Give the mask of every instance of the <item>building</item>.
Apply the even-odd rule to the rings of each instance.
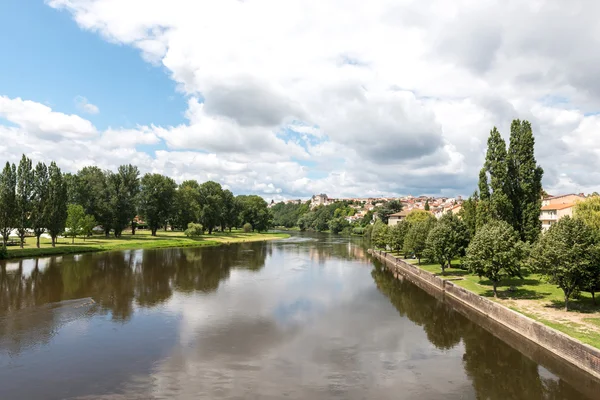
[[[329,200],[327,195],[325,194],[320,194],[316,195],[313,195],[311,199],[311,208],[315,208],[315,207],[323,205],[327,205],[329,204]]]
[[[388,226],[393,226],[397,225],[400,221],[404,220],[410,212],[412,210],[405,210],[389,215],[388,224]]]
[[[541,207],[540,219],[542,223],[542,230],[545,231],[548,229],[555,223],[562,218],[566,216],[572,216],[575,203],[558,203],[556,204],[548,204]]]
[[[568,204],[577,202],[585,199],[585,196],[582,194],[564,194],[566,195],[552,196],[548,196],[542,199],[542,206],[553,204]]]

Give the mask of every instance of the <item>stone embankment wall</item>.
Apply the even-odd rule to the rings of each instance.
[[[470,307],[528,339],[538,344],[565,360],[589,373],[600,380],[600,350],[596,349],[547,326],[486,298],[480,296],[454,284],[450,280],[445,280],[380,250],[372,250],[371,253],[379,259],[385,261],[394,274],[400,273],[407,274],[434,287],[449,296]]]

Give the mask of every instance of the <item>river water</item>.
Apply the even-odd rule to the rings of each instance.
[[[497,334],[496,328],[481,328],[448,303],[438,300],[406,279],[396,280],[378,262],[371,259],[361,241],[323,235],[296,235],[286,240],[206,248],[125,251],[7,262],[1,265],[0,280],[0,399],[420,399],[600,399],[600,387],[596,381],[524,342],[515,345],[519,339]],[[513,341],[512,347],[496,336]]]

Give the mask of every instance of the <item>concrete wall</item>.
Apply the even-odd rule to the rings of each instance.
[[[381,259],[385,260],[394,273],[399,273],[409,274],[413,277],[443,292],[445,296],[450,296],[473,309],[545,348],[565,360],[589,373],[600,380],[600,350],[596,349],[547,326],[531,319],[502,305],[455,285],[451,281],[445,280],[380,250],[373,250],[372,254]]]

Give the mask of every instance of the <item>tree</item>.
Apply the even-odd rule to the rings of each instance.
[[[170,214],[177,186],[174,180],[160,174],[154,174],[146,173],[141,181],[140,198],[140,211],[151,230],[151,235],[155,236],[158,229],[161,225],[165,223]]]
[[[405,220],[403,220],[389,228],[389,239],[388,244],[392,250],[398,252],[402,250],[404,245],[405,238],[407,233],[410,228],[410,223]]]
[[[223,189],[219,183],[212,181],[208,181],[200,185],[199,189],[200,205],[200,220],[204,228],[208,230],[208,234],[212,234],[214,228],[220,225],[222,210]]]
[[[48,225],[48,221],[49,205],[48,207],[49,183],[48,168],[44,163],[38,162],[34,171],[33,193],[32,204],[30,219],[33,230],[36,237],[36,244],[39,249],[40,246],[40,237],[45,231]]]
[[[227,227],[230,232],[233,227],[237,225],[239,214],[239,204],[236,200],[234,194],[229,190],[223,190],[223,196],[221,213],[221,227],[223,232]]]
[[[188,225],[190,223],[199,221],[200,217],[200,186],[196,180],[186,180],[180,184],[175,194],[174,205],[174,213],[173,224],[180,229],[185,229]]]
[[[476,230],[489,222],[492,218],[490,208],[490,194],[486,171],[485,167],[480,170],[478,186],[479,190],[479,200],[476,204]]]
[[[511,224],[513,223],[513,208],[510,196],[511,185],[508,175],[509,174],[508,167],[506,143],[495,126],[491,131],[488,140],[488,145],[484,167],[490,178],[490,216],[495,219],[503,220]]]
[[[574,217],[584,222],[587,226],[591,228],[595,231],[600,231],[600,197],[594,196],[590,197],[583,201],[577,202],[574,207]]]
[[[389,217],[392,214],[397,213],[402,211],[403,206],[401,202],[397,200],[387,201],[383,206],[376,208],[376,212],[379,218],[386,224],[388,223]]]
[[[253,226],[249,223],[245,223],[242,228],[244,233],[249,233],[253,231]]]
[[[429,199],[427,199],[424,206],[424,210],[426,211],[430,211]]]
[[[81,233],[84,238],[84,242],[88,236],[89,237],[93,235],[93,229],[97,226],[97,222],[94,217],[93,215],[87,214],[83,218],[81,226]]]
[[[111,190],[115,187],[109,183],[114,179],[110,171],[105,172],[95,166],[89,166],[80,170],[77,175],[77,199],[76,203],[80,204],[84,207],[85,213],[93,215],[99,224],[104,228],[105,234],[108,238],[111,229],[114,223],[113,204],[114,195]]]
[[[187,226],[187,228],[185,231],[185,235],[188,237],[192,238],[201,236],[204,232],[204,229],[202,225],[197,223],[190,222]]]
[[[67,209],[67,217],[65,225],[65,236],[72,238],[72,244],[76,236],[83,234],[83,230],[84,220],[86,216],[85,212],[82,206],[78,204],[68,204]]]
[[[67,217],[67,189],[61,171],[53,161],[48,169],[49,180],[48,189],[47,212],[48,210],[47,228],[52,240],[52,247],[55,247],[56,239],[64,230]]]
[[[5,248],[9,237],[10,233],[16,224],[16,182],[17,178],[15,165],[7,162],[0,176],[0,233],[3,238],[3,245]]]
[[[111,215],[113,220],[112,225],[115,237],[121,237],[122,231],[133,222],[135,216],[137,211],[137,201],[140,188],[139,171],[137,167],[132,165],[120,165],[116,174],[106,174],[110,197]],[[134,223],[132,226],[132,234],[134,234]]]
[[[520,263],[524,256],[524,248],[523,243],[519,241],[519,236],[512,226],[505,221],[492,221],[481,227],[471,241],[466,251],[466,255],[464,262],[465,267],[472,273],[488,278],[492,283],[494,296],[497,297],[497,287],[502,279],[521,275],[520,270]]]
[[[23,248],[25,237],[28,231],[32,227],[30,218],[33,204],[34,188],[34,172],[32,166],[32,161],[24,155],[23,155],[20,161],[17,171],[16,196],[16,224],[18,235],[20,239],[20,247]]]
[[[472,237],[475,235],[477,228],[477,214],[478,198],[478,194],[476,191],[473,195],[463,202],[462,207],[459,213],[460,217],[465,224],[469,232],[469,236]]]
[[[543,170],[536,162],[534,151],[535,140],[532,131],[531,125],[528,121],[512,120],[511,127],[510,142],[508,152],[508,169],[510,180],[510,191],[513,213],[514,228],[520,233],[521,239],[532,243],[536,241],[541,231],[541,222],[539,218],[539,212],[541,205],[542,183]]]
[[[388,225],[384,223],[380,220],[378,220],[374,223],[371,235],[371,239],[375,247],[381,248],[385,248],[388,241],[388,234],[389,229]]]
[[[245,223],[250,223],[254,229],[260,232],[268,230],[271,226],[272,222],[272,217],[267,203],[262,197],[255,195],[250,195],[246,196],[242,195],[236,197],[239,207],[240,222]],[[327,222],[325,222],[326,226]]]
[[[465,222],[457,215],[450,212],[447,212],[439,219],[438,224],[444,224],[449,226],[453,236],[453,241],[455,244],[455,256],[464,256],[466,249],[470,242],[471,236],[468,228]]]
[[[455,215],[448,213],[442,216],[437,224],[428,234],[424,256],[432,261],[440,264],[442,271],[444,275],[446,266],[451,267],[452,260],[458,256],[463,254],[469,243],[469,239],[468,230],[465,224]]]
[[[558,286],[563,291],[565,302],[565,310],[568,310],[569,300],[577,290],[584,289],[590,284],[595,271],[593,233],[589,227],[581,220],[566,216],[562,218],[545,233],[540,238],[534,247],[531,256],[530,265],[537,271],[546,277],[549,282]]]
[[[426,247],[427,239],[430,231],[436,221],[432,219],[427,219],[425,220],[421,220],[410,224],[410,228],[406,235],[404,243],[404,250],[405,254],[413,254],[418,260],[419,265]]]
[[[338,234],[345,228],[350,226],[349,222],[343,217],[332,218],[328,223],[329,229],[332,233],[337,234]]]
[[[423,210],[415,209],[413,210],[407,215],[406,220],[407,221],[412,224],[419,222],[421,222],[436,219],[428,212]]]

